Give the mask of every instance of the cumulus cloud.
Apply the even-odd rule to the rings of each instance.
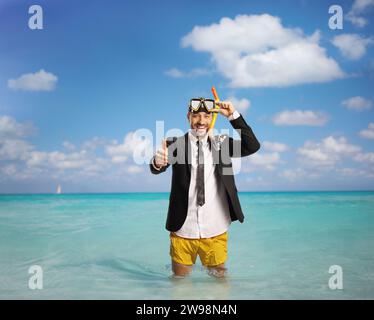
[[[290,181],[294,181],[307,178],[315,179],[320,177],[320,174],[315,172],[310,172],[302,168],[298,168],[294,169],[286,169],[279,173],[279,176],[286,179]]]
[[[33,146],[26,141],[20,138],[29,136],[33,134],[37,131],[35,126],[31,122],[25,123],[20,123],[16,121],[13,117],[7,116],[0,116],[0,160],[15,160],[19,159],[24,160],[26,159],[29,152],[33,150]]]
[[[370,164],[374,164],[374,152],[369,152],[367,153],[358,153],[354,158],[355,161]]]
[[[361,137],[369,139],[374,139],[374,123],[369,123],[368,128],[360,131],[359,134]]]
[[[104,139],[97,137],[91,139],[84,142],[79,149],[75,146],[65,141],[64,146],[70,152],[54,151],[47,152],[36,150],[27,150],[27,156],[23,158],[28,168],[40,168],[50,170],[78,170],[80,174],[95,175],[106,171],[112,166],[116,164],[124,164],[127,168],[126,172],[131,173],[136,173],[142,171],[140,166],[133,165],[134,156],[138,153],[152,151],[149,140],[140,138],[135,132],[129,132],[125,137],[123,143],[119,143],[115,141],[108,142]],[[104,148],[105,157],[99,157],[96,152],[99,147]]]
[[[272,120],[275,125],[284,126],[306,125],[309,126],[320,126],[325,125],[329,118],[327,114],[323,112],[318,112],[310,110],[285,110],[275,115]]]
[[[140,166],[135,165],[131,165],[127,167],[126,170],[128,173],[135,174],[140,173],[144,171],[144,168]]]
[[[310,141],[306,141],[303,146],[297,150],[297,154],[300,156],[299,161],[307,165],[323,167],[331,167],[341,160],[342,156],[350,156],[352,157],[358,153],[362,149],[358,146],[354,145],[348,143],[346,137],[338,137],[328,136],[320,142]]]
[[[143,156],[143,163],[148,160],[148,153],[153,151],[151,140],[146,138],[137,132],[130,132],[124,136],[123,143],[119,143],[115,140],[110,141],[97,137],[84,141],[79,147],[66,140],[62,144],[63,150],[44,151],[38,149],[25,139],[37,130],[31,123],[21,123],[8,116],[0,116],[0,180],[5,182],[9,179],[16,181],[30,179],[39,179],[43,178],[56,179],[60,181],[75,181],[79,183],[90,177],[110,181],[120,178],[122,179],[144,171],[144,167],[135,161],[137,156]],[[121,157],[126,157],[125,162],[117,160]]]
[[[58,151],[47,152],[43,152],[35,151],[30,153],[30,157],[27,161],[28,166],[40,166],[42,165],[47,166],[54,167],[58,169],[76,169],[83,168],[89,164],[90,160],[87,155],[85,151],[69,153],[68,154]]]
[[[361,111],[368,110],[372,108],[372,101],[364,98],[360,96],[355,96],[342,101],[342,105],[345,107],[350,110],[357,111]]]
[[[283,170],[279,175],[282,177],[291,181],[294,181],[300,178],[301,178],[305,177],[306,173],[306,171],[300,168],[298,168],[293,170],[291,169]]]
[[[148,138],[143,137],[136,132],[129,132],[125,137],[123,143],[119,144],[115,143],[106,147],[106,152],[111,158],[113,163],[118,163],[125,162],[131,156],[137,164],[144,164],[144,162],[148,163],[153,154],[152,141]]]
[[[4,140],[0,140],[0,160],[26,160],[31,151],[35,148],[26,141],[19,139],[6,139]]]
[[[56,84],[58,80],[58,77],[51,73],[45,71],[42,69],[37,72],[25,74],[16,79],[8,79],[8,87],[15,90],[34,91],[51,91],[55,89]]]
[[[249,157],[242,160],[243,165],[241,169],[245,172],[250,172],[260,170],[271,170],[269,171],[275,170],[276,166],[281,163],[281,161],[280,156],[278,152],[266,153],[256,152],[258,153],[253,154]]]
[[[84,142],[81,147],[84,150],[91,152],[95,151],[98,147],[105,146],[109,143],[104,139],[98,137],[94,137]]]
[[[209,71],[207,69],[199,68],[192,69],[191,71],[185,72],[182,71],[176,68],[172,68],[167,70],[166,69],[165,74],[168,76],[175,78],[192,78],[207,75],[209,74]]]
[[[334,59],[327,56],[324,48],[319,45],[319,31],[314,32],[311,36],[305,36],[300,28],[287,28],[282,25],[280,18],[266,14],[261,15],[238,15],[233,19],[225,17],[218,22],[208,26],[195,26],[192,31],[182,38],[181,43],[182,47],[191,47],[198,52],[207,52],[211,55],[211,59],[220,73],[230,80],[230,85],[237,88],[254,87],[280,87],[308,83],[325,82],[344,77],[344,73]]]
[[[0,167],[1,174],[2,172],[4,175],[8,175],[11,176],[17,173],[17,168],[15,164],[12,163],[7,165]]]
[[[70,151],[72,151],[76,149],[76,146],[68,141],[63,141],[62,146],[63,144],[63,147]]]
[[[247,109],[249,109],[251,102],[247,99],[244,98],[240,99],[237,98],[233,96],[229,96],[227,100],[231,101],[236,109],[241,113],[245,113]]]
[[[374,43],[374,39],[372,37],[368,38],[364,38],[357,34],[342,34],[334,37],[332,40],[332,44],[338,48],[343,56],[351,60],[357,60],[364,56],[366,52],[368,46]]]
[[[284,152],[290,149],[289,148],[286,144],[285,144],[277,142],[263,141],[262,144],[263,148],[266,150],[274,152]]]
[[[351,177],[370,178],[374,178],[374,174],[372,171],[368,170],[361,169],[359,168],[354,168],[344,167],[342,168],[337,168],[336,171],[338,173],[342,176],[345,177]]]
[[[0,116],[0,139],[24,137],[35,133],[36,129],[34,125],[30,122],[22,123],[17,122],[13,117],[7,116]]]
[[[374,6],[374,0],[354,0],[353,4],[351,9],[346,16],[347,20],[349,20],[354,26],[362,28],[368,24],[368,22],[366,18],[362,17],[363,14],[372,7]]]

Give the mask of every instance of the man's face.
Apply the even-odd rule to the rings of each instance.
[[[187,117],[190,123],[190,127],[194,130],[197,136],[204,136],[207,132],[209,128],[210,124],[212,120],[212,113],[200,112],[196,113],[188,112]]]

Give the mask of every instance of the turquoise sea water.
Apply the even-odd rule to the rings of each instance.
[[[235,222],[230,226],[226,281],[220,281],[208,275],[203,269],[199,260],[190,276],[184,279],[172,279],[169,252],[169,234],[164,228],[168,203],[168,193],[112,194],[28,195],[0,195],[0,299],[359,299],[374,299],[374,192],[252,192],[239,194],[246,218],[244,223]],[[43,270],[43,290],[31,290],[28,286],[30,275],[28,271],[31,265],[40,265]],[[328,285],[329,278],[333,275],[328,273],[330,265],[340,265],[343,271],[343,290],[331,290]]]

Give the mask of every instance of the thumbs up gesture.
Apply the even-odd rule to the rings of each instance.
[[[162,142],[162,147],[157,150],[155,156],[154,161],[156,166],[159,168],[166,166],[168,163],[168,150],[165,138]]]

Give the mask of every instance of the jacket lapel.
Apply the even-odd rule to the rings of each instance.
[[[187,164],[186,169],[187,167],[187,172],[190,177],[191,173],[191,169],[192,157],[191,153],[190,142],[188,137],[188,133],[186,133],[185,136],[184,142],[185,152],[185,163]]]

